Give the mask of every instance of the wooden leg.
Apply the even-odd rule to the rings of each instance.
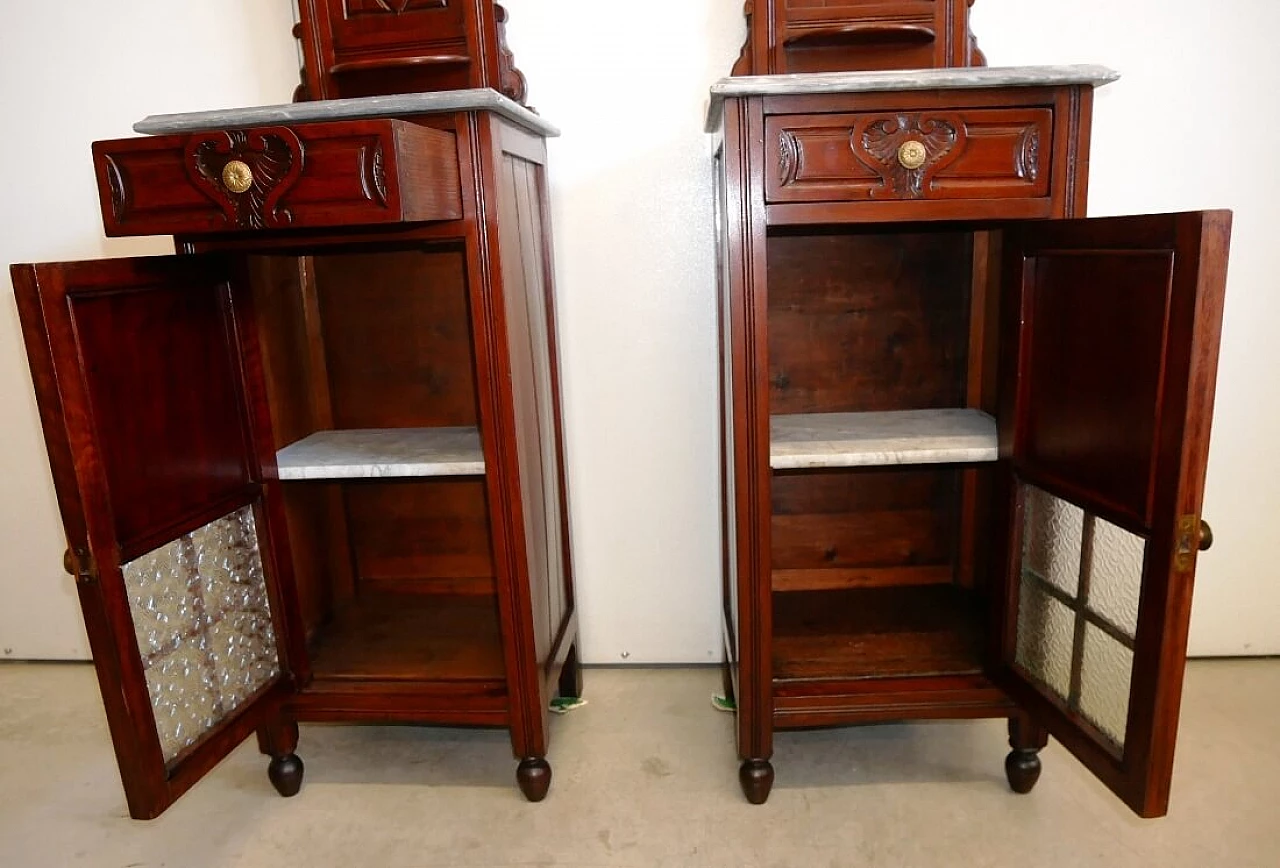
[[[547,795],[552,777],[552,770],[546,759],[542,757],[533,757],[522,760],[519,764],[517,770],[517,782],[526,799],[531,802],[541,802]]]
[[[1009,718],[1009,744],[1012,749],[1005,761],[1006,774],[1011,788],[1016,794],[1029,794],[1039,779],[1042,768],[1038,753],[1047,744],[1048,734],[1044,728],[1037,725],[1027,716],[1023,715]]]
[[[774,770],[770,762],[764,759],[748,759],[743,762],[740,768],[739,776],[742,789],[749,803],[756,805],[764,804],[768,799],[774,780]]]
[[[271,757],[268,769],[268,777],[279,794],[284,797],[292,797],[300,791],[304,772],[303,762],[295,753],[298,741],[298,728],[296,722],[285,720],[277,720],[258,729],[258,741],[260,752]]]
[[[562,669],[559,680],[558,693],[561,698],[581,698],[583,689],[582,674],[578,658],[577,642],[571,647]]]

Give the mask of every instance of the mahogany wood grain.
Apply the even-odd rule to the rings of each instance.
[[[449,132],[395,120],[359,120],[114,140],[93,143],[93,154],[106,235],[203,234],[266,229],[296,229],[458,219],[461,215],[456,137]],[[228,187],[223,173],[230,161],[239,161],[251,171],[252,185],[243,191]]]
[[[467,271],[462,250],[452,247],[322,255],[314,258],[315,280],[334,429],[473,426],[477,424],[475,363],[467,289]]]
[[[769,413],[778,414],[925,409],[963,406],[966,371],[972,237],[964,232],[893,233],[820,230],[804,234],[774,234],[768,242]]]
[[[872,3],[849,0],[754,0],[745,4],[749,36],[733,72],[735,76],[861,70],[873,70],[986,65],[968,25],[968,13],[973,0],[889,0]]]
[[[773,591],[811,590],[888,585],[946,584],[954,580],[957,521],[957,474],[953,469],[896,469],[886,470],[853,470],[833,472],[775,474],[772,481],[771,558]]]
[[[367,590],[335,612],[330,623],[323,627],[312,641],[311,660],[315,679],[369,682],[394,681],[470,681],[501,682],[505,679],[498,612],[492,597],[405,594]]]
[[[773,671],[776,680],[850,679],[971,674],[982,672],[981,613],[968,593],[951,586],[874,588],[775,595],[773,603]]]
[[[14,267],[14,283],[70,548],[84,615],[131,817],[154,818],[273,714],[292,687],[288,667],[294,646],[293,621],[276,611],[284,672],[168,764],[163,757],[122,573],[125,562],[266,495],[260,442],[270,439],[270,420],[259,389],[244,380],[261,374],[249,324],[232,314],[231,267],[225,259],[192,257]],[[289,556],[286,542],[272,548],[271,537],[281,528],[278,508],[256,510],[264,563],[274,568]],[[292,603],[289,575],[271,593],[273,606]],[[194,376],[201,376],[208,404],[189,387]],[[123,334],[128,334],[133,352],[118,352]],[[136,436],[149,450],[121,439]],[[166,425],[182,437],[165,437]]]
[[[359,592],[394,591],[400,594],[428,594],[492,596],[496,591],[488,505],[483,481],[477,479],[359,482],[343,486],[354,568]]]
[[[299,5],[301,21],[296,33],[302,41],[305,66],[301,96],[307,99],[329,99],[470,88],[490,87],[523,104],[527,87],[505,42],[506,9],[489,0],[304,0]]]
[[[1006,628],[1016,628],[1020,496],[1016,481],[1025,479],[1147,538],[1127,726],[1122,756],[1078,714],[1053,698],[1013,664],[1013,636],[1005,638],[1005,685],[1028,711],[1141,816],[1162,816],[1168,808],[1214,392],[1231,217],[1227,211],[1077,221],[1022,227],[1006,235],[1006,322],[1021,321],[1016,344],[1005,353],[1001,377],[1014,396],[1004,404],[1000,419],[1002,449],[1009,453],[1011,541],[1003,567],[1007,577]],[[1046,300],[1054,292],[1075,297],[1083,292],[1095,307],[1090,322],[1068,321],[1088,343],[1088,357],[1075,358],[1069,371],[1048,370],[1043,364],[1045,348],[1061,347],[1059,321],[1046,317],[1060,307]],[[1046,426],[1045,411],[1034,403],[1048,376],[1071,385],[1061,400],[1082,408],[1075,433],[1063,420]],[[1142,444],[1131,430],[1097,437],[1093,401],[1101,401],[1148,441]],[[1112,331],[1112,323],[1132,320],[1137,305],[1156,318],[1160,339],[1145,337],[1146,323],[1133,335]],[[1126,466],[1119,485],[1098,473],[1099,468],[1118,467],[1117,453],[1140,452],[1145,465],[1142,479]],[[1085,269],[1070,286],[1056,283],[1063,261]],[[1117,379],[1134,391],[1115,391]],[[1153,267],[1171,259],[1173,267]]]

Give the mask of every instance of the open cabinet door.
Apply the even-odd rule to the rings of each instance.
[[[1018,701],[1138,814],[1149,818],[1167,813],[1197,553],[1211,538],[1200,517],[1214,395],[1231,214],[1225,211],[1026,224],[1008,232],[1005,242],[1001,431],[1001,452],[1011,472],[1007,599],[1001,634],[1003,681]]]
[[[288,552],[273,550],[263,486],[263,463],[273,468],[256,342],[235,316],[230,262],[220,257],[188,256],[13,267],[12,271],[26,345],[69,548],[65,567],[74,574],[130,812],[138,820],[155,817],[275,712],[293,686],[282,665],[285,629],[276,575]]]

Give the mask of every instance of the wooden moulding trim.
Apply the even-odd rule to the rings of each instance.
[[[337,63],[329,66],[329,74],[336,75],[372,71],[429,66],[456,66],[469,65],[473,60],[467,55],[419,55],[403,57],[382,57]]]
[[[931,27],[915,23],[862,22],[806,30],[787,37],[783,44],[789,48],[837,47],[843,45],[862,43],[892,43],[896,42],[927,43],[935,40],[937,32]]]

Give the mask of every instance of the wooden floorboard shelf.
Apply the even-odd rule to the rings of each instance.
[[[471,476],[485,474],[485,466],[479,431],[473,427],[439,428],[371,429],[320,431],[282,449],[276,455],[281,480],[315,480]]]
[[[331,621],[318,631],[310,649],[314,678],[328,680],[449,682],[464,681],[505,681],[504,664],[497,602],[489,596],[448,596],[399,593],[368,593],[342,605]]]
[[[775,593],[773,597],[773,675],[779,680],[884,678],[968,674],[982,672],[981,614],[971,593],[950,585],[944,586],[865,588],[834,591]]]
[[[775,470],[789,470],[848,467],[994,462],[998,456],[997,428],[993,417],[976,409],[937,409],[883,412],[778,415],[771,418],[770,465]]]

